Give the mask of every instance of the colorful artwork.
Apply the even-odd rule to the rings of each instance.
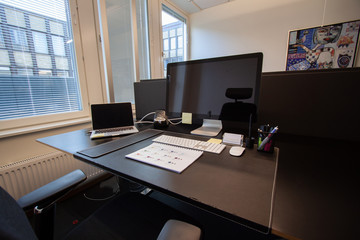
[[[324,69],[337,68],[344,68],[353,67],[355,60],[356,53],[359,36],[360,20],[355,21],[331,25],[292,31],[289,32],[288,48],[286,68],[287,71],[302,70]]]

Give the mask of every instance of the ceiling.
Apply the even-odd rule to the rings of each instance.
[[[185,12],[188,14],[190,14],[198,12],[202,10],[216,6],[227,2],[233,1],[235,0],[171,0],[171,2],[172,2]]]

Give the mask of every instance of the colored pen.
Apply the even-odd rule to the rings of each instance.
[[[265,144],[272,138],[273,134],[277,132],[278,128],[278,126],[276,126],[268,135],[262,142],[258,148],[260,150],[264,149]]]

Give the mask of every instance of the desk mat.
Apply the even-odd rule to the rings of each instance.
[[[126,136],[116,140],[95,146],[78,152],[80,154],[87,156],[87,157],[96,158],[107,154],[118,150],[128,146],[144,140],[160,134],[164,132],[160,130],[150,129],[149,129],[132,135]]]

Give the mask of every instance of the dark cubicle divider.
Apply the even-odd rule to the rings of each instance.
[[[347,69],[315,70],[311,71],[296,71],[268,72],[262,74],[258,113],[259,114],[257,124],[253,126],[253,131],[256,131],[258,125],[264,124],[279,125],[279,134],[286,134],[348,140],[358,140],[360,133],[358,126],[360,122],[359,104],[360,92],[360,68],[349,68]],[[135,84],[135,99],[137,114],[137,120],[149,112],[159,109],[165,109],[166,99],[166,79],[158,79],[156,80],[145,80]]]
[[[259,124],[263,124],[278,125],[281,133],[306,136],[347,140],[359,140],[360,106],[359,94],[360,86],[360,68],[351,68],[347,69],[338,69],[306,71],[276,72],[262,73],[259,107]]]
[[[359,130],[357,126],[360,122],[359,106],[360,68],[343,69],[263,73],[262,77],[259,104],[259,124],[266,123],[279,126],[275,146],[279,148],[279,155],[272,227],[276,232],[299,239],[353,239],[358,235],[356,225],[358,217],[358,212],[354,211],[358,206],[360,199],[354,192],[360,180],[358,172],[359,162],[356,157],[358,153]]]
[[[158,110],[165,110],[166,104],[166,79],[153,79],[149,80],[142,80],[139,82],[135,82],[134,85],[135,104],[136,108],[136,119],[139,120],[149,113]],[[154,114],[145,118],[145,120],[151,120],[154,118]]]

